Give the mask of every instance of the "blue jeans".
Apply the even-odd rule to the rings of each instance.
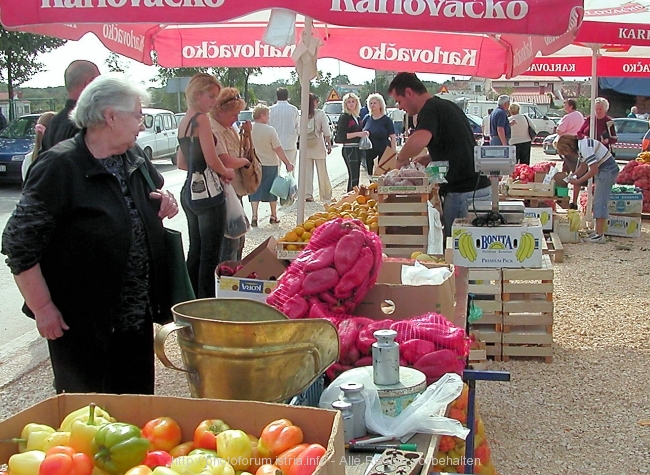
[[[491,201],[492,197],[491,192],[491,186],[485,188],[476,190],[476,192],[449,192],[444,196],[443,209],[443,216],[444,234],[445,238],[451,236],[453,221],[457,218],[465,218],[468,214],[467,208],[469,203],[473,201]]]
[[[189,246],[187,257],[187,268],[193,288],[197,298],[207,298],[216,296],[215,279],[215,271],[220,262],[220,259],[226,224],[226,202],[218,206],[197,212],[192,211],[185,204],[186,188],[181,189],[181,203],[186,215],[188,224]]]
[[[347,192],[352,191],[354,187],[359,185],[360,167],[362,157],[365,157],[362,151],[357,147],[344,147],[342,149],[342,155],[348,170],[348,175]]]
[[[490,145],[497,145],[495,146],[503,145],[499,136],[491,136],[490,141]]]
[[[597,174],[594,180],[595,185],[593,205],[593,215],[595,219],[605,219],[609,217],[608,209],[612,186],[615,184],[619,171],[618,166],[613,158],[610,158],[601,165]]]

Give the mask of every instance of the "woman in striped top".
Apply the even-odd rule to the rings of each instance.
[[[573,135],[562,135],[557,142],[557,153],[562,156],[579,160],[574,178],[569,181],[574,187],[586,184],[590,178],[595,177],[595,187],[593,205],[593,213],[596,223],[595,233],[589,238],[590,242],[605,243],[604,230],[606,221],[609,216],[608,207],[612,186],[614,185],[619,172],[619,168],[610,151],[601,142],[588,138],[579,139]]]

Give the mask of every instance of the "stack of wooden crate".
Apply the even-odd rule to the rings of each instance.
[[[380,185],[378,204],[379,218],[378,216],[379,233],[384,253],[390,257],[409,257],[416,251],[427,253],[429,229],[428,208],[429,192],[416,193],[384,192]]]
[[[470,351],[469,361],[475,369],[489,357],[500,362],[502,353],[502,327],[503,323],[502,302],[502,269],[471,268],[468,275],[469,283],[468,291],[473,297],[474,306],[480,307],[483,313],[480,319],[474,323],[470,324],[470,333],[478,344],[475,349],[480,351]]]

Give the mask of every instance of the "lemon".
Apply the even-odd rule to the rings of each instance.
[[[294,228],[293,231],[297,236],[302,236],[302,235],[305,231],[304,227],[298,226]]]
[[[306,232],[303,233],[301,237],[303,241],[304,242],[308,242],[311,237],[311,233],[306,231]]]
[[[293,231],[290,231],[285,235],[283,240],[287,242],[296,242],[299,240],[299,236]]]
[[[315,220],[310,219],[305,222],[302,227],[303,227],[305,231],[309,231],[313,230],[316,227]]]
[[[415,259],[422,254],[424,254],[420,251],[416,251],[412,253],[410,257],[411,259]]]
[[[287,245],[286,248],[287,251],[296,251],[298,250],[298,246],[294,244],[289,244],[291,245]]]
[[[356,197],[355,201],[359,204],[365,204],[367,200],[368,199],[364,196],[360,195]]]

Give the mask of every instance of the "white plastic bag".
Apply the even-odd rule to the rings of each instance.
[[[362,150],[368,150],[372,149],[372,143],[370,139],[365,136],[360,138],[359,145],[359,149]]]
[[[288,182],[288,194],[286,198],[280,198],[280,206],[288,206],[292,205],[295,201],[297,197],[298,193],[298,188],[296,179],[290,174],[285,177]]]
[[[403,285],[419,286],[424,285],[440,285],[452,276],[452,273],[447,266],[429,268],[417,261],[413,266],[407,265],[403,265],[401,271],[401,281]]]
[[[429,226],[428,239],[427,254],[432,255],[442,255],[444,252],[444,239],[443,226],[441,220],[439,211],[438,211],[429,200],[428,205],[428,216]]]
[[[226,224],[225,237],[232,239],[238,239],[247,233],[250,229],[250,224],[242,205],[232,185],[228,183],[223,185],[226,199]]]
[[[367,428],[372,432],[385,436],[400,438],[408,434],[419,433],[454,436],[465,439],[469,433],[469,429],[463,427],[460,422],[443,416],[447,405],[460,396],[463,388],[462,379],[456,374],[449,373],[444,375],[435,383],[431,385],[421,394],[400,414],[396,417],[387,416],[383,414],[376,386],[373,381],[372,374],[372,367],[361,367],[352,369],[343,373],[325,390],[320,399],[319,406],[323,408],[331,409],[332,402],[338,399],[341,392],[339,388],[341,384],[352,382],[361,383],[365,386],[362,393],[366,403],[365,419]]]

